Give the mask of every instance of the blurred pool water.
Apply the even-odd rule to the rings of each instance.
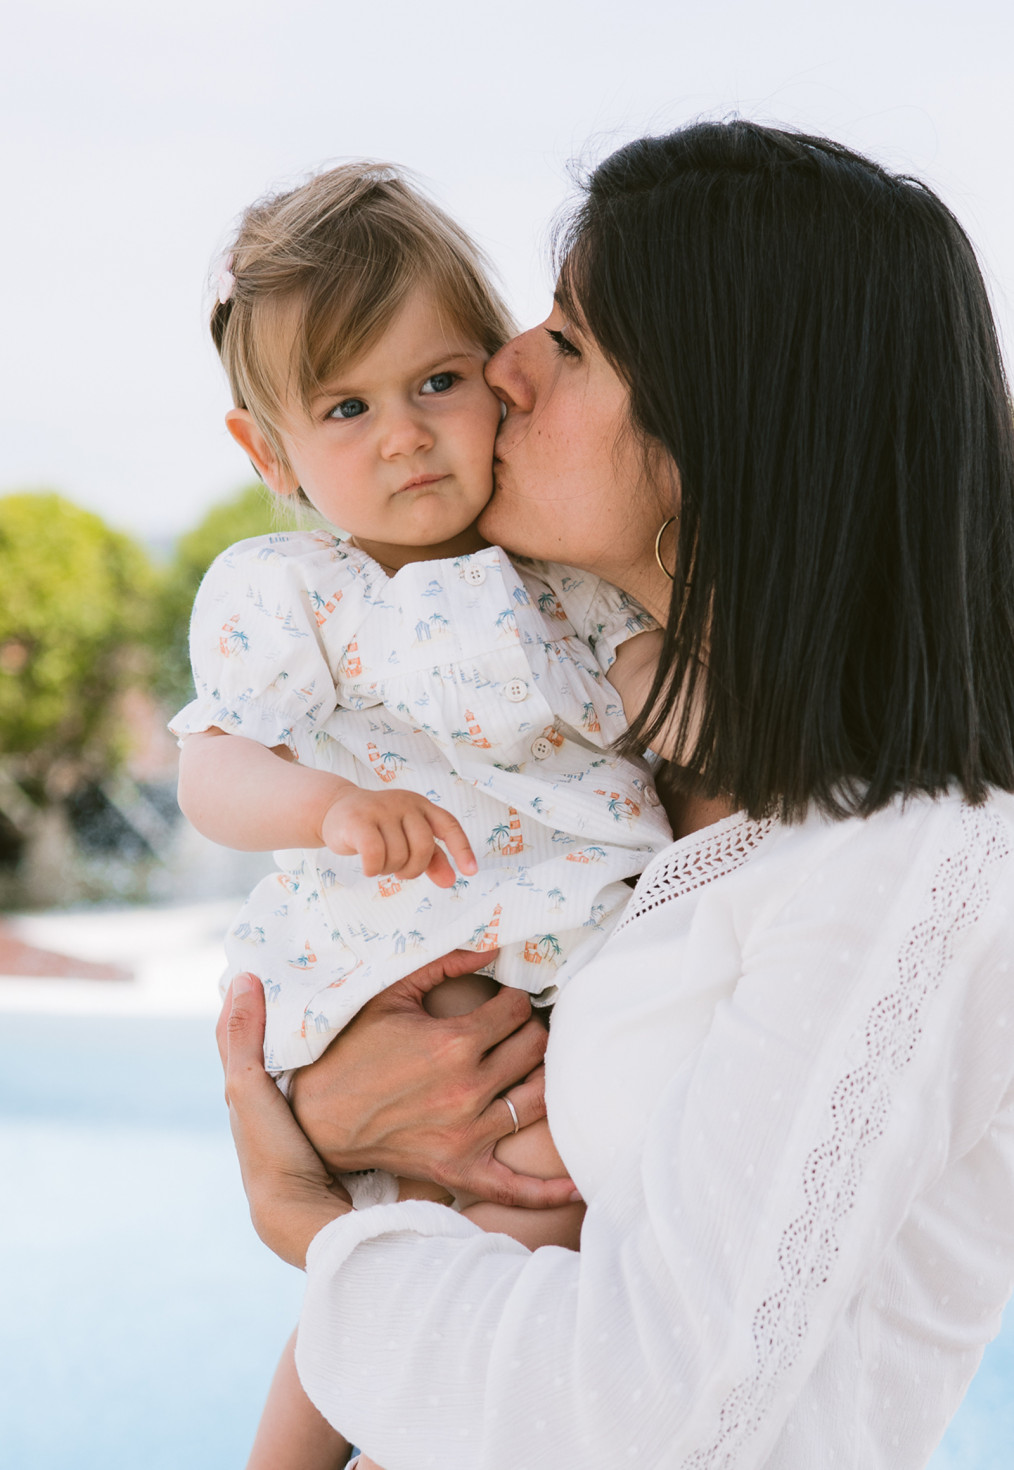
[[[0,1221],[0,1463],[14,1470],[242,1470],[274,1361],[298,1314],[303,1277],[274,1259],[252,1234],[228,1133],[210,1017],[22,1014],[0,1014],[4,1062],[0,1075],[0,1176],[5,1204]],[[1004,1332],[990,1348],[963,1407],[932,1462],[932,1470],[1011,1470],[1014,1465],[1014,1312],[1008,1311]]]

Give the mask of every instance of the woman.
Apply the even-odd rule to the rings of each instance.
[[[999,1322],[1014,1268],[1014,740],[1014,425],[986,296],[967,238],[933,194],[833,144],[741,123],[700,125],[623,148],[597,169],[562,246],[558,296],[549,322],[502,349],[488,371],[507,408],[485,534],[521,552],[589,567],[633,592],[666,626],[661,661],[630,743],[667,757],[676,843],[644,873],[620,928],[557,1006],[547,1056],[547,1110],[556,1143],[589,1207],[579,1252],[527,1250],[432,1204],[412,1202],[351,1215],[258,1065],[258,990],[234,998],[227,1036],[229,1098],[256,1225],[271,1246],[309,1271],[297,1362],[316,1404],[386,1467],[778,1466],[924,1466]],[[513,1125],[497,1095],[506,1088],[523,1122],[538,1109],[537,1045],[515,996],[451,1024],[426,1019],[418,995],[440,976],[429,972],[374,1001],[297,1088],[295,1111],[330,1166],[382,1165],[533,1202],[555,1202],[566,1185],[516,1187],[489,1162],[492,1144]],[[361,1037],[386,1043],[396,1081],[363,1071]]]

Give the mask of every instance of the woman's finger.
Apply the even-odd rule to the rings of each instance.
[[[549,1036],[544,1026],[532,1016],[524,1024],[488,1052],[482,1061],[480,1070],[484,1091],[482,1102],[486,1104],[509,1090],[513,1099],[514,1093],[542,1062]],[[525,1093],[526,1107],[531,1105],[529,1100],[539,1098],[539,1085]],[[526,1116],[525,1123],[534,1121],[545,1113],[538,1113],[534,1116]]]
[[[540,1066],[527,1079],[503,1089],[490,1103],[483,1113],[481,1121],[492,1130],[490,1135],[497,1141],[515,1131],[514,1117],[504,1100],[508,1098],[517,1118],[517,1128],[524,1128],[546,1117],[544,1068]]]
[[[262,1056],[265,1010],[263,988],[255,976],[244,974],[233,978],[216,1032],[225,1070],[231,1127],[255,1230],[269,1247],[290,1263],[302,1267],[308,1245],[318,1230],[351,1207],[346,1194],[334,1181],[296,1122],[284,1098],[264,1069]]]
[[[469,1171],[463,1185],[465,1191],[487,1201],[503,1205],[538,1209],[553,1208],[568,1204],[581,1202],[581,1197],[572,1180],[565,1177],[549,1181],[516,1173],[489,1154],[475,1163]],[[506,1113],[501,1100],[501,1110]]]
[[[495,958],[496,950],[480,953],[459,949],[438,958],[419,968],[390,986],[375,999],[383,1009],[406,1008],[416,1012],[420,1009],[422,997],[446,979],[475,972]],[[504,1029],[499,1039],[516,1029],[520,1021]],[[469,1016],[460,1019],[469,1021],[486,1009],[484,1005]],[[484,1028],[484,1033],[490,1029],[488,1023]],[[375,1002],[368,1002],[367,1006],[375,1006]]]

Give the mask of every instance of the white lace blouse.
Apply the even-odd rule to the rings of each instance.
[[[505,1237],[485,1235],[452,1211],[421,1201],[380,1207],[338,1219],[313,1241],[296,1361],[307,1391],[326,1416],[389,1470],[614,1470],[618,1467],[910,1470],[925,1465],[998,1323],[1014,1277],[1014,797],[999,795],[975,809],[952,797],[891,808],[870,819],[782,826],[734,817],[670,847],[645,872],[619,929],[558,1002],[547,1066],[549,1117],[558,1148],[589,1204],[580,1255],[553,1247],[530,1253]]]

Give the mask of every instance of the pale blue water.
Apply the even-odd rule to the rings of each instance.
[[[302,1276],[274,1259],[252,1234],[229,1139],[210,1020],[64,1018],[1,1015],[0,1036],[5,1061],[0,1078],[0,1464],[7,1470],[242,1470],[274,1360],[298,1313]],[[1014,1312],[1008,1311],[1004,1332],[990,1349],[963,1406],[932,1463],[932,1470],[1014,1470]]]

